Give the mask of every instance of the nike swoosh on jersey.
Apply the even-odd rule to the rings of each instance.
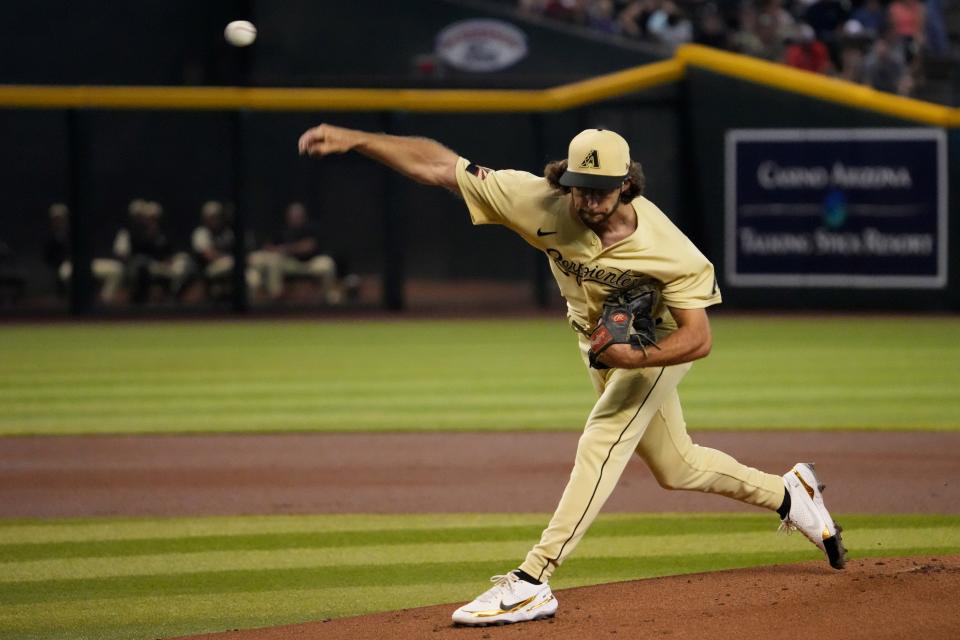
[[[556,231],[542,231],[539,227],[537,230],[537,235],[540,237],[556,234],[558,232]]]

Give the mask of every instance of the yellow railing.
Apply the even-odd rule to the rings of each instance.
[[[795,69],[786,66],[696,45],[685,45],[678,49],[676,57],[688,66],[698,67],[717,73],[769,86],[785,91],[808,96],[827,101],[941,127],[960,127],[960,110],[878,91],[866,86]]]
[[[827,101],[940,127],[960,127],[960,110],[884,93],[862,86],[739,55],[695,45],[686,45],[679,48],[674,58],[569,84],[541,90],[419,90],[397,89],[325,89],[303,88],[46,86],[0,85],[0,108],[59,108],[229,110],[237,109],[299,111],[349,110],[358,111],[483,112],[528,112],[564,110],[620,96],[682,79],[688,66],[695,67]]]
[[[74,86],[69,87],[0,85],[0,106],[32,108],[179,109],[244,109],[294,111],[309,110],[364,110],[371,111],[394,110],[436,112],[524,112],[562,110],[677,80],[683,76],[683,64],[677,60],[668,60],[567,85],[541,90],[443,90],[202,87]]]

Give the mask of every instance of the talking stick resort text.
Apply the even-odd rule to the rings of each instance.
[[[767,192],[795,190],[827,192],[825,201],[812,206],[767,204],[767,215],[792,215],[804,211],[822,217],[823,223],[810,231],[760,231],[751,226],[741,226],[738,231],[739,250],[742,255],[795,256],[825,255],[896,256],[929,256],[935,252],[935,239],[932,233],[905,233],[882,231],[873,226],[866,225],[855,231],[837,230],[850,214],[873,219],[909,216],[923,214],[922,208],[914,205],[846,204],[844,193],[860,190],[881,191],[911,189],[914,181],[907,167],[871,166],[847,166],[838,161],[828,168],[823,166],[783,167],[769,160],[758,165],[756,178],[759,186]],[[764,207],[756,205],[750,209]]]

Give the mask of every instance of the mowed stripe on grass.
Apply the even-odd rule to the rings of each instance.
[[[199,432],[580,429],[594,399],[576,350],[576,337],[560,318],[555,320],[160,323],[85,325],[0,325],[0,434],[142,433]],[[715,338],[712,356],[698,363],[680,387],[688,422],[695,429],[772,428],[960,429],[960,368],[960,322],[950,318],[800,318],[718,317],[713,322]]]
[[[301,516],[15,522],[0,523],[0,638],[152,638],[244,626],[262,626],[467,599],[484,586],[486,576],[515,567],[548,519],[546,515],[487,515],[433,516],[405,516]],[[610,515],[602,516],[554,581],[556,589],[634,578],[816,559],[819,555],[801,536],[775,536],[776,520],[768,515]],[[852,557],[960,553],[960,516],[911,516],[845,516],[846,538]]]

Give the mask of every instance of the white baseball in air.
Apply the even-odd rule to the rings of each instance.
[[[238,47],[245,47],[250,45],[256,40],[257,34],[257,29],[251,22],[244,20],[231,21],[225,28],[224,35],[226,40],[232,45]]]

